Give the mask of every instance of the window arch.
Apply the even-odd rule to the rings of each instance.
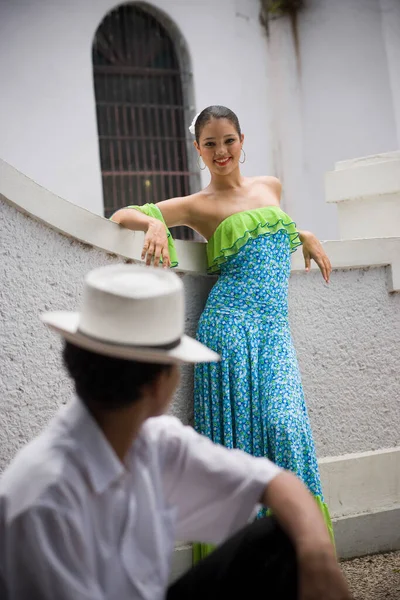
[[[130,204],[142,204],[190,194],[194,186],[199,184],[199,176],[194,170],[193,159],[188,152],[187,125],[192,112],[187,100],[190,72],[183,71],[172,39],[165,26],[152,12],[137,4],[125,4],[114,9],[104,18],[95,35],[92,52],[96,104],[105,216],[109,216],[116,210]],[[193,232],[185,227],[175,228],[174,235],[182,239],[193,239]]]

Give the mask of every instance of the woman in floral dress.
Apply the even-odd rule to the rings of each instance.
[[[289,216],[279,208],[281,184],[275,177],[243,177],[240,172],[240,162],[244,162],[243,137],[237,116],[227,107],[211,106],[200,112],[192,126],[197,153],[211,173],[211,183],[201,192],[185,197],[166,200],[155,205],[133,206],[116,212],[111,219],[127,228],[146,231],[142,258],[156,266],[162,261],[164,267],[176,266],[178,262],[173,241],[167,227],[182,225],[191,227],[207,239],[208,273],[219,275],[200,318],[197,335],[198,339],[221,355],[221,362],[195,366],[194,410],[196,430],[226,447],[238,448],[256,456],[265,456],[300,477],[315,497],[332,532],[329,512],[324,502],[314,444],[288,319],[288,285],[290,273],[290,254],[302,243],[307,271],[312,258],[316,261],[326,282],[330,279],[331,266],[322,246],[313,234],[297,230]],[[194,558],[199,558],[209,553],[209,547],[197,545]]]

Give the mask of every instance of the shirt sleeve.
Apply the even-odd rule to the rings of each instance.
[[[7,533],[6,554],[7,599],[12,600],[89,600],[106,600],[97,581],[89,558],[82,528],[69,512],[61,508],[42,506],[30,510],[18,516]]]
[[[269,460],[262,458],[257,458],[238,450],[230,450],[215,444],[206,438],[198,434],[190,427],[185,427],[176,419],[169,417],[161,417],[157,427],[162,428],[159,438],[159,448],[162,452],[164,468],[164,483],[168,503],[178,508],[177,527],[177,539],[210,543],[220,543],[245,525],[255,510],[267,485],[282,470]]]

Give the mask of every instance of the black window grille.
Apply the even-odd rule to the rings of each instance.
[[[189,165],[185,121],[185,104],[182,83],[182,74],[172,39],[163,25],[152,15],[136,5],[122,5],[108,14],[99,26],[95,36],[92,53],[105,215],[109,216],[115,211],[130,204],[141,205],[191,193],[191,181],[196,174],[190,171]],[[174,228],[174,235],[181,239],[193,239],[193,232],[185,227]]]

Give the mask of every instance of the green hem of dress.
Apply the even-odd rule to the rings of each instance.
[[[193,566],[208,556],[216,547],[215,545],[203,543],[194,543],[192,549],[192,554]],[[322,514],[330,536],[332,543],[335,547],[335,542],[332,522],[330,517],[329,510],[325,502],[318,496],[313,496],[318,505],[320,509]],[[271,516],[272,513],[269,509],[267,512],[267,516]]]
[[[142,206],[134,205],[127,206],[127,208],[133,209],[137,210],[150,217],[155,218],[160,221],[165,225],[167,233],[168,243],[168,247],[171,265],[171,268],[174,268],[178,266],[178,261],[176,249],[174,240],[166,224],[162,214],[159,208],[155,204],[149,203]],[[162,264],[162,258],[161,261]]]
[[[288,233],[290,242],[290,251],[294,252],[301,243],[295,223],[278,207],[265,207],[263,208],[235,213],[223,221],[217,228],[207,245],[208,273],[213,274],[218,273],[221,265],[225,263],[230,257],[238,253],[250,238],[254,239],[261,235],[274,235],[279,231],[284,230]],[[248,217],[252,220],[255,227],[251,228]],[[225,222],[229,222],[229,228],[225,227],[221,227]],[[245,214],[247,218],[244,219]]]

